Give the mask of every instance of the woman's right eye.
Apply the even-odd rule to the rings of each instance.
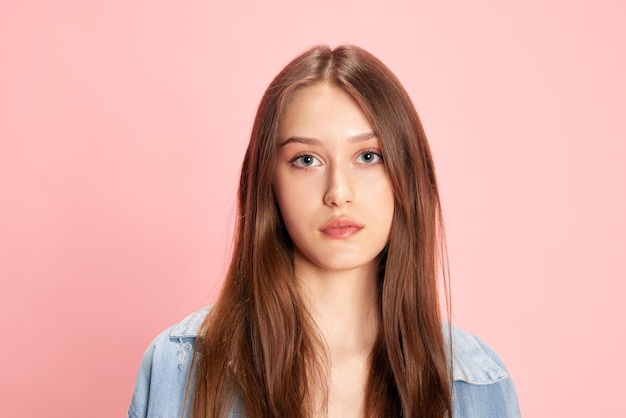
[[[298,168],[306,168],[320,166],[321,162],[317,158],[313,156],[308,154],[300,155],[294,157],[291,161],[291,163]]]

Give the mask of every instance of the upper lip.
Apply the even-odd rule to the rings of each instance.
[[[360,228],[364,227],[353,220],[347,217],[334,217],[324,224],[320,229],[322,231],[329,229],[335,228],[339,228],[354,227]]]

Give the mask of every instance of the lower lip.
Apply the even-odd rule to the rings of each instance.
[[[321,231],[326,235],[334,239],[346,239],[351,237],[357,233],[362,229],[356,226],[348,226],[346,227],[337,227],[327,228]]]

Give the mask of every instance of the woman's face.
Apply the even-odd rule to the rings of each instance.
[[[298,90],[293,97],[280,121],[278,140],[279,147],[273,186],[284,222],[295,247],[295,269],[340,270],[365,269],[373,272],[377,257],[388,241],[394,209],[393,190],[383,161],[380,143],[365,115],[355,101],[341,89],[325,82]]]

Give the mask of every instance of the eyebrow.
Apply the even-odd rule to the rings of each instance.
[[[321,141],[315,138],[301,137],[297,136],[293,136],[285,140],[279,147],[282,147],[288,144],[293,143],[299,143],[312,146],[321,146]],[[372,132],[368,132],[366,133],[358,134],[347,138],[348,142],[352,144],[366,141],[377,137],[376,133]]]

